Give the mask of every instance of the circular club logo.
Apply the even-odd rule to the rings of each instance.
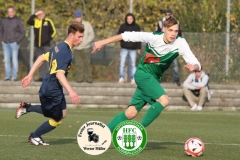
[[[98,155],[104,153],[109,147],[111,143],[111,132],[107,126],[103,122],[97,121],[88,121],[80,127],[80,128],[77,135],[77,139],[79,147],[86,153],[92,155]]]
[[[117,125],[113,132],[112,140],[113,142],[114,147],[121,153],[125,155],[135,155],[139,153],[145,148],[147,141],[147,133],[144,127],[139,123],[135,121],[129,120],[125,121],[124,121]]]

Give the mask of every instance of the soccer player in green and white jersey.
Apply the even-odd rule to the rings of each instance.
[[[178,23],[175,18],[171,17],[164,21],[163,27],[163,32],[155,32],[151,33],[143,32],[125,32],[119,35],[114,36],[94,43],[93,53],[101,49],[105,45],[109,43],[120,41],[120,40],[136,42],[143,42],[147,43],[144,56],[141,59],[137,69],[134,76],[137,86],[136,90],[134,94],[130,103],[125,111],[115,116],[108,126],[112,132],[119,123],[126,120],[132,119],[137,116],[138,112],[148,103],[151,105],[144,117],[141,123],[145,128],[154,121],[160,114],[163,109],[169,105],[169,99],[159,82],[165,70],[170,66],[172,62],[178,55],[182,56],[186,63],[187,64],[183,66],[190,71],[195,71],[200,70],[201,66],[199,62],[195,56],[190,49],[188,44],[185,39],[181,37],[177,37],[179,28]]]

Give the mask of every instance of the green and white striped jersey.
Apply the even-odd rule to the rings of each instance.
[[[162,32],[152,32],[154,33],[148,32],[125,32],[121,34],[124,41],[139,42],[143,42],[147,43],[146,46],[144,55],[141,59],[139,64],[138,65],[138,69],[151,73],[157,79],[161,79],[162,76],[165,70],[170,66],[173,61],[178,55],[182,56],[186,63],[191,64],[198,64],[200,69],[201,67],[199,62],[197,59],[190,49],[189,45],[188,44],[185,39],[181,37],[177,37],[176,40],[171,43],[167,44],[164,42],[163,37],[164,33]]]

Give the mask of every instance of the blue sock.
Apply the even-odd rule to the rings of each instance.
[[[43,114],[41,107],[41,105],[32,105],[27,108],[27,112],[35,112],[41,114]]]
[[[45,122],[34,131],[32,135],[34,138],[39,137],[42,135],[47,133],[51,131],[57,127],[55,127],[50,125],[49,121],[47,121]]]

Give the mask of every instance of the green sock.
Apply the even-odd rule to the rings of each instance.
[[[151,105],[151,106],[148,110],[143,119],[141,123],[144,127],[146,127],[152,123],[160,114],[161,112],[164,108],[159,102],[155,102],[155,103]]]
[[[128,120],[128,119],[125,114],[125,111],[122,112],[115,116],[112,120],[108,125],[109,128],[112,133],[113,131],[118,124],[123,121]]]

